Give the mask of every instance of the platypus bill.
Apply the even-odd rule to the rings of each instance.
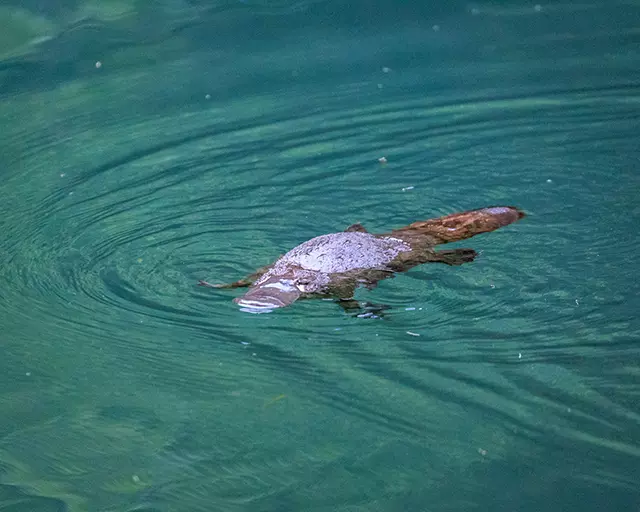
[[[349,304],[358,285],[373,289],[380,280],[393,277],[395,273],[406,271],[418,265],[431,262],[458,265],[473,261],[477,254],[473,249],[433,250],[437,245],[461,240],[508,225],[522,218],[525,214],[519,209],[509,206],[496,206],[462,212],[424,221],[419,221],[384,234],[370,234],[360,223],[349,226],[345,231],[318,236],[295,247],[271,264],[259,269],[245,278],[230,284],[211,284],[203,280],[198,284],[219,288],[250,287],[242,297],[234,299],[246,312],[266,312],[289,305],[301,298],[339,298],[342,304]]]

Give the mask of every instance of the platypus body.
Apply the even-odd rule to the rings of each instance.
[[[393,277],[395,273],[403,272],[421,264],[433,262],[457,265],[473,261],[477,254],[473,249],[433,250],[437,245],[461,240],[511,224],[524,216],[523,212],[512,206],[494,206],[445,216],[425,221],[420,221],[384,234],[370,234],[360,223],[349,226],[345,231],[318,236],[295,247],[271,264],[260,269],[250,276],[230,284],[213,285],[201,280],[201,285],[223,288],[251,287],[242,297],[233,300],[249,312],[264,312],[287,306],[301,298],[335,298],[347,302],[351,300],[357,287],[364,286],[370,289],[374,288],[380,280]]]

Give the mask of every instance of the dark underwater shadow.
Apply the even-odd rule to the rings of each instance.
[[[11,512],[67,512],[69,507],[61,500],[39,496],[35,496],[12,485],[0,484],[0,510]]]

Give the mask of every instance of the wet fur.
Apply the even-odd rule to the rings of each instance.
[[[460,249],[436,251],[435,246],[461,240],[505,226],[523,218],[525,214],[519,209],[509,206],[497,206],[462,212],[424,221],[419,221],[383,234],[355,237],[368,240],[373,236],[387,244],[398,244],[398,254],[380,268],[357,268],[341,272],[328,273],[301,268],[295,258],[306,256],[308,252],[300,250],[307,245],[317,252],[312,240],[299,245],[271,264],[261,268],[252,274],[233,283],[214,285],[201,280],[200,285],[223,288],[251,287],[243,297],[234,300],[239,303],[258,303],[270,300],[274,308],[288,305],[300,298],[323,297],[334,297],[344,301],[352,298],[356,288],[362,286],[373,290],[378,282],[425,263],[442,263],[453,266],[460,265],[473,261],[478,254],[472,249]],[[346,229],[345,233],[368,233],[362,224],[353,224]],[[317,238],[323,240],[334,235],[340,240],[340,233]],[[333,252],[342,255],[334,248]],[[345,254],[349,255],[349,251],[345,249]]]

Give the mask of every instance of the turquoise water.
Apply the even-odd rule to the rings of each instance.
[[[630,1],[579,3],[446,3],[446,7],[395,2],[359,3],[248,0],[243,2],[81,3],[10,2],[0,10],[3,26],[14,28],[0,38],[0,190],[0,509],[10,511],[563,511],[640,511],[640,383],[639,264],[633,251],[640,241],[640,4]],[[356,297],[392,307],[381,320],[354,318],[329,301],[303,301],[268,315],[243,314],[232,301],[239,292],[196,287],[198,280],[235,281],[306,239],[360,222],[376,233],[439,215],[495,204],[515,204],[529,215],[512,226],[455,245],[480,251],[477,261],[461,267],[421,266]]]

